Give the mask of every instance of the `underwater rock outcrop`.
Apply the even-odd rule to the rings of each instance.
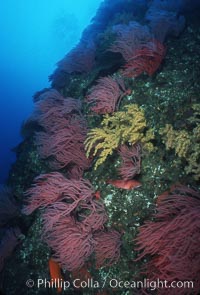
[[[15,229],[18,225],[25,238],[16,243],[19,230],[14,230],[16,234],[14,244],[17,250],[5,262],[1,270],[1,289],[8,294],[54,294],[58,292],[69,294],[165,294],[166,290],[144,285],[137,285],[137,281],[144,281],[146,274],[151,281],[157,277],[163,280],[184,280],[191,279],[195,285],[194,288],[175,290],[175,294],[199,294],[199,281],[194,277],[197,271],[198,251],[194,239],[199,240],[198,221],[192,219],[192,213],[197,216],[199,197],[198,167],[199,161],[199,85],[198,81],[199,55],[199,10],[188,10],[188,0],[170,1],[122,0],[112,1],[104,0],[76,47],[59,62],[55,71],[50,77],[51,86],[36,93],[34,97],[35,107],[33,113],[23,126],[24,141],[16,149],[17,159],[10,172],[8,184],[12,189],[22,210],[16,220]],[[39,278],[49,280],[57,274],[49,268],[50,262],[54,261],[58,277],[69,283],[66,290],[54,286],[26,287],[26,281],[30,279],[37,283]],[[96,284],[83,285],[78,289],[73,283],[75,279],[95,281]],[[173,275],[169,276],[169,265],[173,266]],[[13,226],[12,219],[8,219],[8,227]],[[182,183],[172,191],[173,184]],[[151,267],[157,270],[151,275]],[[176,257],[169,262],[168,256]],[[175,267],[173,262],[180,258]],[[140,246],[136,251],[136,241]],[[11,203],[10,210],[15,213]],[[20,274],[17,266],[21,265]],[[165,235],[162,239],[162,229]]]

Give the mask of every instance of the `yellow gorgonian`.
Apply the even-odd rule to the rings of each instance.
[[[139,142],[143,143],[144,148],[148,150],[152,150],[154,145],[150,142],[154,137],[152,129],[148,129],[145,117],[144,110],[136,104],[132,104],[125,107],[124,111],[115,112],[113,115],[107,114],[105,115],[101,123],[101,128],[95,128],[90,131],[85,142],[86,153],[88,157],[89,155],[98,156],[95,165],[95,169],[106,160],[108,156],[112,154],[114,150],[118,148],[122,144],[128,143],[133,144]]]
[[[174,149],[176,154],[180,157],[186,157],[186,155],[190,146],[191,141],[190,138],[189,134],[184,130],[180,130],[178,131],[173,129],[172,125],[168,124],[166,124],[165,127],[160,130],[160,134],[164,136],[164,142],[166,146],[167,150],[172,149]]]
[[[192,174],[196,180],[200,180],[200,104],[196,104],[192,105],[193,115],[186,120],[190,123],[190,128],[187,130],[184,129],[180,130],[175,130],[172,125],[166,124],[164,128],[160,129],[160,133],[162,136],[163,142],[165,145],[167,150],[174,149],[176,155],[181,158],[185,159],[186,163],[185,170],[187,174]]]

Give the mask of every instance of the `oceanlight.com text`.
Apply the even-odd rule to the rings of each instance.
[[[154,290],[164,288],[169,288],[173,289],[178,288],[178,289],[183,288],[188,289],[192,289],[194,288],[194,284],[193,281],[175,281],[169,282],[166,280],[159,280],[161,279],[153,280],[145,279],[141,281],[140,280],[136,281],[121,281],[116,279],[112,279],[109,281],[109,285],[111,288],[130,289],[148,289],[153,291]]]
[[[101,289],[106,288],[126,290],[127,289],[148,289],[152,291],[159,289],[165,289],[163,288],[170,289],[183,289],[181,288],[193,290],[194,286],[194,281],[174,281],[170,282],[166,280],[161,280],[159,279],[155,280],[151,280],[147,279],[141,280],[124,281],[119,279],[113,278],[108,278],[108,277],[103,280],[99,281],[92,279],[85,280],[81,280],[78,278],[71,281],[60,279],[38,279],[35,281],[31,279],[27,280],[26,283],[27,287],[31,288],[33,287],[50,289],[51,288],[55,288],[55,289],[59,288],[65,290],[70,288],[95,289]]]

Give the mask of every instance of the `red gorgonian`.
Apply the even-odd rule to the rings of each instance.
[[[100,266],[106,266],[109,260],[109,265],[115,262],[119,258],[120,252],[120,233],[111,230],[105,234],[105,224],[108,219],[104,205],[100,199],[97,199],[91,184],[88,180],[81,179],[77,180],[68,179],[58,172],[46,174],[41,175],[35,179],[35,183],[26,192],[27,200],[22,212],[28,215],[38,208],[42,209],[42,238],[54,252],[53,257],[62,267],[70,271],[76,270],[84,265],[87,260],[94,251],[100,253],[100,246],[96,246],[102,234],[103,244],[107,253],[103,256],[106,263]]]
[[[123,79],[119,78],[114,79],[110,76],[106,77],[103,77],[99,79],[97,84],[90,89],[90,93],[87,95],[86,100],[89,105],[91,111],[92,111],[99,114],[112,113],[117,109],[118,109],[120,102],[123,96],[129,94],[129,90],[126,90],[125,85]]]
[[[142,74],[142,73],[146,73],[150,76],[152,76],[158,69],[165,55],[166,51],[164,45],[155,39],[150,42],[144,46],[134,51],[132,56],[125,65],[124,67],[123,74],[125,77],[136,77]]]
[[[126,77],[131,77],[135,78],[145,72],[150,76],[157,71],[165,55],[165,49],[164,45],[154,38],[154,37],[150,32],[147,26],[143,26],[136,22],[130,22],[129,25],[119,25],[115,26],[113,30],[117,35],[116,40],[109,50],[113,52],[120,53],[123,57],[126,63],[122,72],[122,75]]]
[[[80,100],[68,97],[64,98],[59,92],[54,89],[42,94],[40,99],[36,104],[35,110],[30,119],[37,122],[42,127],[42,131],[37,131],[35,135],[35,141],[40,158],[47,160],[51,168],[55,170],[66,168],[70,177],[78,179],[78,178],[82,177],[83,171],[88,169],[90,166],[90,161],[85,154],[84,142],[87,134],[87,124],[81,111],[82,104],[81,104]]]
[[[123,145],[119,148],[118,152],[121,158],[122,162],[118,170],[119,173],[122,178],[122,179],[126,180],[131,179],[136,175],[140,173],[141,167],[141,163],[142,147],[140,143],[137,143],[132,146]]]
[[[146,221],[144,225],[140,227],[138,236],[136,237],[137,250],[142,251],[137,259],[138,261],[147,255],[150,255],[150,259],[147,263],[144,271],[150,280],[167,280],[169,283],[173,281],[192,281],[193,283],[192,294],[199,294],[200,286],[200,281],[198,275],[200,272],[200,252],[199,248],[200,240],[200,221],[199,217],[200,213],[200,195],[199,191],[193,189],[182,185],[177,185],[167,194],[162,194],[158,199],[158,206],[157,211],[154,215],[154,221]],[[177,294],[189,294],[191,290],[183,288],[175,288],[170,290],[170,294],[174,295]],[[159,288],[158,294],[169,294],[167,288]]]

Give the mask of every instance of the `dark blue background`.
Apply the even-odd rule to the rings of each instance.
[[[101,0],[76,0],[72,1],[60,0],[8,0],[0,2],[0,63],[1,67],[0,76],[0,142],[0,183],[3,183],[8,175],[10,165],[15,159],[15,154],[10,150],[21,141],[20,134],[20,128],[22,121],[26,119],[33,110],[32,96],[35,92],[49,86],[48,80],[48,76],[53,72],[56,62],[62,58],[79,40],[82,30],[89,24],[90,20],[95,14]]]

